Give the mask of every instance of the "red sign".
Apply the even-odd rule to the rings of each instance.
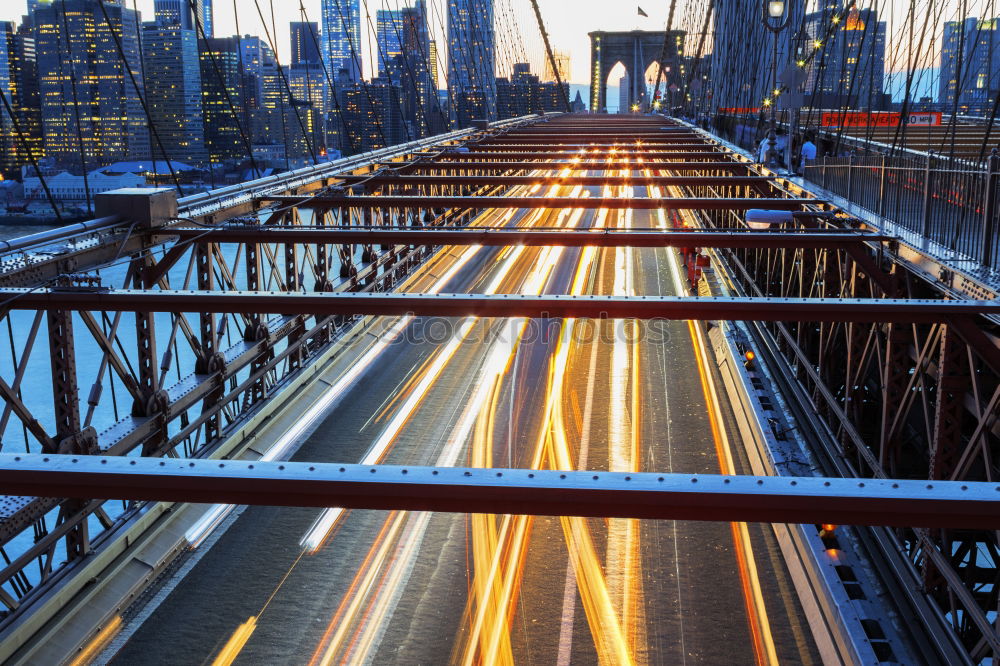
[[[758,113],[761,109],[758,107],[719,107],[719,113],[735,114],[739,114]]]
[[[902,118],[902,114],[897,112],[827,112],[822,114],[821,123],[823,127],[895,127],[900,125]],[[912,112],[907,115],[907,125],[940,125],[942,114],[938,112]]]

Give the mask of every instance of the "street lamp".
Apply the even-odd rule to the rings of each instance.
[[[791,115],[789,129],[789,137],[786,150],[786,161],[788,170],[793,173],[797,171],[797,167],[794,163],[793,140],[799,129],[801,110],[803,104],[801,86],[807,77],[804,69],[806,62],[806,46],[810,39],[803,25],[797,33],[791,39],[793,58],[786,71],[784,83],[789,86],[789,106],[791,110]]]
[[[774,34],[771,65],[773,89],[778,90],[777,77],[777,58],[779,33],[785,29],[790,21],[790,12],[786,12],[786,0],[764,0],[762,9],[764,26]],[[768,149],[764,160],[769,163],[776,158],[776,116],[777,96],[776,94],[770,106],[770,126],[768,136]]]

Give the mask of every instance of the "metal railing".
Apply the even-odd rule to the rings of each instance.
[[[860,206],[908,231],[915,233],[988,268],[1000,269],[1000,240],[997,236],[997,192],[1000,173],[1000,158],[995,148],[990,157],[979,165],[940,158],[931,151],[924,157],[906,155],[860,154],[853,151],[847,156],[826,155],[803,169],[806,179]]]
[[[806,179],[904,229],[936,243],[954,253],[956,258],[969,260],[991,269],[1000,270],[1000,243],[997,204],[1000,161],[996,149],[983,161],[945,157],[932,151],[924,152],[874,143],[855,137],[842,136],[841,147],[850,150],[837,155],[828,154],[805,166],[803,174]],[[763,125],[729,122],[713,128],[714,133],[756,155]]]

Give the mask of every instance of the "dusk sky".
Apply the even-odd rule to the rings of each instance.
[[[571,53],[572,83],[587,85],[589,78],[589,40],[586,33],[595,30],[662,30],[665,26],[669,2],[662,0],[611,2],[607,0],[538,0],[555,49]],[[498,70],[502,76],[509,64],[526,56],[536,69],[541,65],[543,56],[536,25],[528,0],[496,1],[498,24],[517,22],[523,38],[498,37]],[[934,13],[929,22],[936,29],[926,37],[919,67],[936,67],[940,39],[938,35],[941,22],[955,19],[963,1],[969,15],[978,16],[992,0],[950,0],[931,2],[917,2],[916,33],[933,6]],[[888,22],[887,71],[905,71],[908,66],[902,47],[908,40],[907,20],[908,0],[860,0],[859,7],[880,6],[882,18]],[[270,6],[274,6],[279,57],[286,63],[288,57],[288,22],[302,19],[296,0],[259,0],[269,24]],[[235,2],[215,0],[216,33],[219,37],[236,33]],[[240,33],[266,36],[252,0],[238,0]],[[443,43],[447,0],[429,0],[431,30],[434,38]],[[19,20],[26,6],[25,0],[0,0],[0,20]],[[408,4],[407,0],[368,0],[367,5],[374,25],[376,9],[397,8]],[[370,38],[371,29],[362,29],[366,72],[370,72],[370,63],[376,60]],[[676,27],[681,27],[689,5],[701,7],[708,3],[695,0],[679,0],[675,19]],[[145,20],[151,20],[153,0],[124,0],[128,5],[138,7]],[[319,0],[303,0],[302,5],[309,20],[319,22]],[[514,8],[507,16],[500,10],[501,6]],[[649,16],[645,18],[638,15],[639,5]],[[362,3],[362,24],[368,28]]]
[[[540,0],[539,4],[554,48],[571,53],[573,83],[588,83],[589,41],[587,33],[594,30],[630,30],[634,29],[663,30],[667,15],[667,2],[610,3],[606,0]],[[288,57],[288,22],[300,20],[299,3],[294,0],[274,0],[279,55],[284,63]],[[535,43],[538,32],[527,0],[512,0],[514,17],[524,28],[526,47],[530,60],[542,57],[540,48]],[[252,0],[238,0],[240,33],[264,36],[264,31]],[[235,35],[234,2],[215,1],[216,36]],[[444,0],[430,0],[430,21],[433,37],[443,36],[446,12]],[[26,8],[26,0],[0,0],[0,20],[19,21]],[[368,7],[374,25],[376,9],[394,9],[410,4],[404,0],[369,0]],[[153,0],[125,0],[128,7],[137,6],[145,21],[153,18]],[[303,0],[309,21],[320,21],[319,0]],[[369,30],[363,30],[365,58],[369,62]],[[260,4],[270,24],[270,0],[261,0]],[[650,18],[638,16],[637,8],[641,5]],[[367,24],[362,4],[362,24]],[[498,40],[498,51],[504,48],[503,43]]]

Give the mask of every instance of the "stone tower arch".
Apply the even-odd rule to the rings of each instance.
[[[605,112],[607,108],[607,74],[619,61],[623,64],[629,76],[629,99],[638,99],[644,85],[644,75],[649,66],[659,62],[663,49],[665,31],[641,31],[637,30],[628,32],[610,32],[600,31],[588,33],[591,41],[590,111]],[[682,82],[680,78],[684,31],[671,31],[666,58],[662,63],[665,71],[669,71],[662,89],[674,82]]]

